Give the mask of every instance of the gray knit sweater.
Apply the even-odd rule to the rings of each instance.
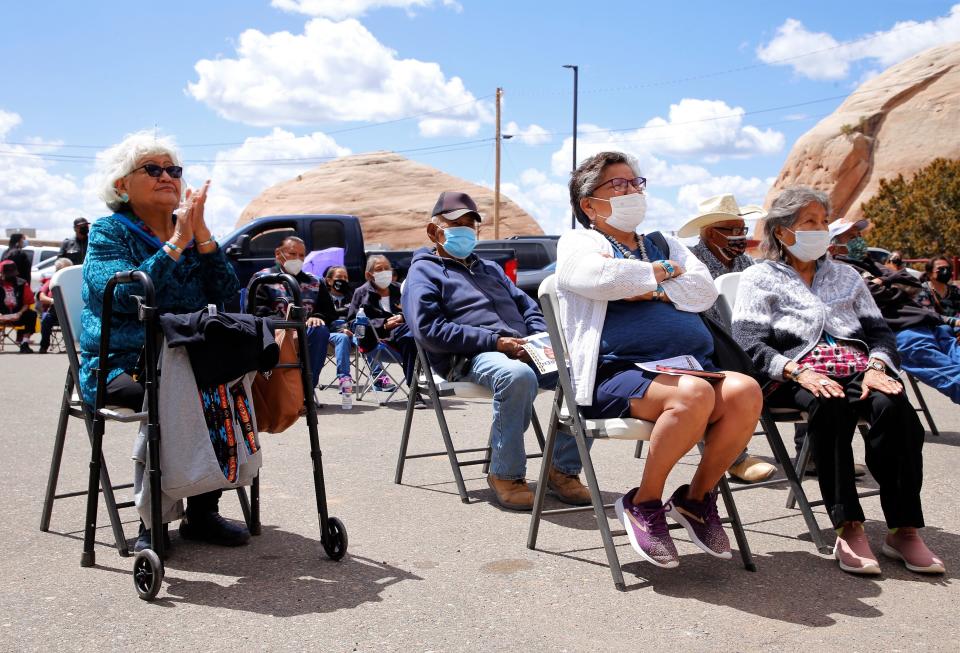
[[[799,360],[817,344],[825,331],[838,339],[856,340],[864,344],[872,357],[882,360],[894,372],[899,365],[895,337],[883,318],[862,278],[852,267],[831,261],[828,257],[819,262],[812,286],[808,287],[793,268],[783,263],[763,260],[742,273],[733,314],[732,334],[753,360],[756,368],[774,380],[784,380],[783,371],[787,362]]]

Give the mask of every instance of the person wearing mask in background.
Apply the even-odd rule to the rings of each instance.
[[[324,279],[336,312],[337,320],[347,321],[353,293],[350,287],[348,272],[346,268],[342,266],[329,266],[324,274]]]
[[[39,353],[46,354],[49,348],[53,328],[59,326],[58,317],[57,313],[54,307],[54,301],[50,287],[52,277],[45,281],[38,293],[38,304],[42,312],[41,319],[41,338],[40,342]],[[58,258],[54,264],[54,273],[72,265],[72,261],[68,258]]]
[[[926,280],[917,298],[917,303],[922,307],[936,311],[941,316],[960,319],[960,289],[950,283],[953,279],[952,257],[942,255],[930,259],[925,266]],[[953,325],[957,326],[956,320]]]
[[[19,277],[15,261],[7,259],[0,262],[0,325],[9,328],[19,327],[16,332],[16,341],[22,354],[34,353],[29,344],[30,337],[35,332],[37,315],[30,307],[34,302],[34,295],[28,283]]]
[[[884,265],[887,269],[893,272],[898,272],[904,270],[906,266],[903,261],[903,257],[901,251],[893,251],[890,255]]]
[[[301,302],[306,314],[307,337],[313,388],[317,386],[320,374],[325,362],[328,344],[332,339],[336,342],[348,338],[343,334],[331,334],[329,326],[336,318],[336,312],[328,290],[316,277],[302,270],[306,253],[304,241],[296,236],[287,236],[275,250],[275,265],[257,272],[251,279],[249,289],[257,278],[270,274],[288,273],[295,278],[300,288]],[[272,317],[283,319],[286,315],[288,306],[292,305],[294,298],[284,283],[262,284],[257,288],[255,314],[262,317]],[[342,387],[351,386],[350,379],[349,343],[344,357],[338,353],[337,362],[337,375]],[[343,382],[344,376],[349,381]]]
[[[923,283],[904,269],[894,273],[876,265],[867,254],[867,244],[861,233],[870,225],[865,219],[855,222],[836,220],[829,225],[831,252],[834,259],[854,267],[865,281],[873,298],[890,328],[894,332],[903,369],[947,396],[955,403],[960,403],[960,348],[957,344],[957,318],[940,314],[932,308],[923,307],[918,301]]]
[[[762,219],[766,214],[760,206],[752,205],[739,206],[732,194],[723,194],[702,201],[699,205],[699,213],[679,229],[677,237],[686,238],[699,234],[699,242],[689,249],[707,267],[713,280],[724,274],[744,271],[755,263],[753,258],[746,253],[748,228],[743,217]],[[728,470],[730,475],[741,482],[754,483],[769,479],[777,471],[775,466],[749,454],[745,448]],[[706,315],[729,330],[729,326],[718,308],[719,299],[706,311]]]
[[[523,346],[525,337],[546,331],[546,324],[537,304],[511,282],[499,266],[479,258],[474,252],[482,218],[473,199],[464,192],[441,192],[425,228],[431,246],[415,251],[402,294],[403,313],[416,340],[426,352],[434,372],[452,381],[463,380],[488,387],[492,392],[491,459],[487,481],[499,505],[506,509],[531,511],[534,496],[525,479],[526,461],[524,434],[531,423],[538,387],[555,388],[556,376],[538,377]],[[558,433],[548,480],[549,490],[564,502],[582,506],[590,503],[590,493],[578,478],[581,467],[576,441],[569,435]]]
[[[25,235],[21,233],[15,233],[10,236],[8,247],[1,260],[9,260],[15,262],[18,277],[26,282],[29,287],[31,280],[32,257],[22,250],[29,244]]]
[[[64,239],[57,257],[69,259],[74,265],[82,265],[86,255],[88,244],[88,238],[90,226],[88,220],[82,216],[74,220],[73,224],[75,235],[72,237]]]
[[[377,339],[383,342],[392,350],[391,356],[401,364],[408,384],[412,378],[416,355],[416,349],[402,313],[400,285],[393,282],[393,271],[389,260],[381,255],[371,255],[367,260],[365,275],[367,282],[355,290],[349,312],[349,320],[355,320],[361,307],[369,321],[369,329],[359,343],[363,351],[372,353],[377,344]],[[371,362],[371,370],[375,379],[374,384],[377,391],[392,392],[393,386],[390,377],[382,373],[382,368],[375,360]]]

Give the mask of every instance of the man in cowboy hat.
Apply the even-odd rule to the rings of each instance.
[[[754,205],[739,206],[732,194],[723,194],[701,201],[698,206],[698,214],[681,227],[678,232],[678,237],[691,237],[699,234],[700,241],[689,249],[706,265],[714,279],[724,274],[743,271],[754,264],[754,260],[745,252],[747,243],[745,217],[762,218],[766,214],[761,207]],[[752,483],[766,480],[775,473],[777,467],[750,455],[746,448],[728,470],[730,475],[746,483]],[[716,303],[705,313],[719,324],[726,325]]]

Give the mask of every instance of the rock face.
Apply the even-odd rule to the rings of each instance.
[[[415,248],[426,244],[425,226],[440,192],[450,190],[464,191],[474,199],[484,217],[480,238],[493,239],[493,191],[390,152],[377,152],[339,158],[292,179],[269,187],[248,205],[237,222],[238,226],[258,217],[270,215],[333,213],[357,215],[360,219],[367,245],[380,244],[397,249]],[[538,235],[544,232],[531,216],[501,194],[500,211],[500,238],[512,235]]]
[[[855,220],[861,216],[861,205],[876,194],[881,179],[891,179],[902,173],[906,178],[938,157],[960,159],[960,42],[930,49],[888,69],[862,85],[845,100],[837,110],[800,138],[794,146],[779,176],[767,196],[767,207],[780,189],[794,185],[806,185],[829,193],[835,216]]]

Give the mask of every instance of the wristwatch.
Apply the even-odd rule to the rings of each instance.
[[[884,373],[886,372],[886,365],[878,359],[870,359],[867,364],[868,369],[872,369]]]

